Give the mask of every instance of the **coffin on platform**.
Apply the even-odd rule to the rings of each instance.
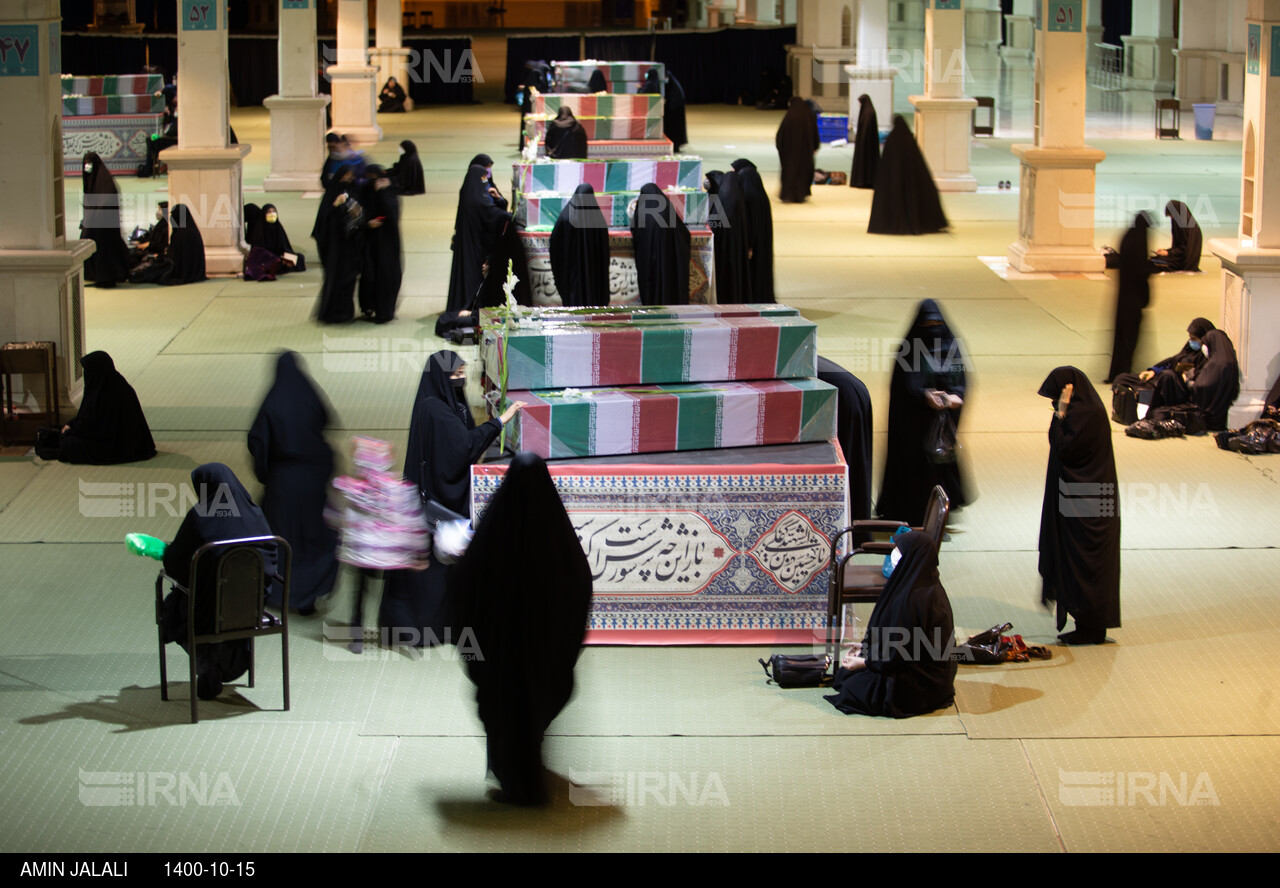
[[[572,200],[573,194],[526,194],[522,194],[514,214],[517,225],[527,228],[553,228],[564,208]],[[708,220],[709,196],[705,191],[687,191],[678,190],[665,193],[678,215],[688,226],[705,226]],[[629,229],[631,224],[628,206],[639,197],[639,191],[625,191],[617,193],[601,193],[597,191],[595,199],[610,229]]]
[[[574,94],[540,93],[535,89],[532,94],[533,100],[532,114],[555,117],[562,107],[567,108],[577,117],[655,117],[662,120],[664,105],[662,96],[653,94],[623,95],[599,94]]]
[[[65,76],[61,78],[62,97],[64,174],[81,174],[83,154],[96,151],[112,174],[133,174],[146,159],[147,145],[152,137],[160,135],[165,105],[161,92],[164,84],[161,75]]]
[[[590,184],[597,193],[616,192],[638,192],[643,185],[651,183],[664,190],[675,188],[701,190],[703,186],[702,161],[695,156],[659,159],[623,159],[579,162],[550,160],[513,164],[513,190],[518,194],[531,192],[552,191],[570,194],[581,184]]]
[[[660,63],[645,61],[604,62],[595,60],[577,61],[552,61],[552,78],[553,92],[564,93],[587,93],[592,74],[598,71],[604,76],[607,93],[636,93],[644,81],[647,71],[652,68],[657,69],[660,88],[665,90],[665,66]]]
[[[663,123],[661,115],[655,117],[579,117],[577,122],[582,125],[589,143],[593,141],[603,141],[636,140],[645,141],[658,140],[663,137]],[[541,117],[533,115],[525,115],[525,140],[532,139],[540,143],[545,142],[548,125],[555,117]]]
[[[553,325],[564,323],[623,323],[629,321],[678,320],[735,317],[800,317],[799,311],[789,306],[771,304],[705,305],[692,304],[688,305],[640,306],[608,309],[551,307],[542,308],[528,320],[538,324]],[[495,323],[506,314],[504,310],[485,308],[480,310],[481,325]]]

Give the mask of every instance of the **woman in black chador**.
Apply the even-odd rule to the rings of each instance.
[[[317,309],[317,320],[324,324],[344,323],[353,320],[355,312],[355,291],[362,264],[364,210],[360,202],[362,192],[355,165],[346,165],[335,173],[322,199],[313,236],[316,240],[324,271]]]
[[[775,303],[774,285],[773,221],[770,201],[764,184],[755,165],[746,158],[733,161],[732,167],[739,181],[744,195],[749,223],[748,249],[750,258],[750,267],[752,303]]]
[[[893,128],[885,142],[878,165],[867,233],[902,235],[935,233],[946,229],[949,225],[942,208],[939,193],[930,170],[905,120],[899,115],[894,118]]]
[[[1140,212],[1120,243],[1117,295],[1111,363],[1105,382],[1110,383],[1119,375],[1130,372],[1134,353],[1138,341],[1142,315],[1150,300],[1149,277],[1151,270],[1148,252],[1148,232],[1151,218],[1144,212]]]
[[[1188,382],[1191,402],[1196,404],[1203,412],[1207,431],[1225,430],[1229,410],[1239,395],[1239,368],[1234,346],[1225,332],[1215,329],[1205,334],[1202,349],[1206,354],[1203,362]]]
[[[551,92],[551,67],[544,61],[530,61],[526,62],[520,101],[520,129],[517,150],[523,150],[525,137],[525,124],[524,117],[533,113],[534,105],[533,90],[543,94]]]
[[[641,303],[647,305],[688,304],[691,239],[688,229],[667,196],[656,184],[649,183],[642,186],[636,202],[631,228],[637,275],[637,284]]]
[[[405,103],[407,96],[403,88],[398,83],[394,77],[390,77],[380,92],[378,113],[402,113],[406,112]]]
[[[1176,200],[1169,200],[1164,210],[1164,215],[1170,219],[1172,228],[1172,240],[1169,248],[1157,250],[1154,257],[1151,261],[1157,271],[1198,271],[1203,241],[1202,232],[1190,210],[1184,202]]]
[[[1178,405],[1190,402],[1192,398],[1187,383],[1201,367],[1206,357],[1203,345],[1205,335],[1216,328],[1212,322],[1205,318],[1197,317],[1192,320],[1187,329],[1188,339],[1177,354],[1162,359],[1140,374],[1126,373],[1118,374],[1114,381],[1116,387],[1124,386],[1154,389],[1152,408],[1167,405]]]
[[[255,475],[264,488],[261,507],[273,532],[289,542],[293,554],[290,605],[305,615],[314,611],[315,601],[331,592],[338,575],[337,534],[323,519],[329,485],[334,469],[334,454],[323,434],[332,416],[322,396],[300,366],[297,354],[286,350],[277,359],[274,383],[266,395],[248,435],[248,448],[253,458]],[[282,603],[278,596],[269,603],[277,607]]]
[[[837,388],[837,434],[849,472],[851,519],[871,519],[872,487],[872,447],[873,419],[871,399],[866,385],[851,373],[825,357],[818,356],[817,378]]]
[[[275,274],[283,274],[292,271],[305,271],[305,256],[294,249],[283,225],[279,219],[279,212],[275,204],[267,204],[262,207],[260,219],[254,227],[246,229],[246,238],[251,247],[260,247],[281,260],[275,270]],[[286,253],[296,256],[298,261],[291,264],[284,257]],[[246,206],[246,219],[248,214],[248,206]]]
[[[459,193],[452,247],[453,255],[446,310],[452,312],[462,311],[470,306],[483,277],[483,264],[492,252],[501,231],[511,216],[495,203],[488,189],[488,173],[484,166],[472,165],[468,169]]]
[[[167,257],[170,263],[170,269],[162,280],[164,284],[183,284],[207,280],[205,250],[202,236],[195,221],[186,205],[180,204],[173,207],[170,216],[170,240]]]
[[[400,228],[400,203],[397,189],[380,167],[371,165],[365,169],[368,182],[365,193],[365,226],[361,276],[359,287],[359,301],[365,317],[379,324],[393,321],[403,276],[403,264]]]
[[[558,217],[550,238],[549,255],[555,285],[564,306],[604,306],[610,303],[609,263],[610,257],[608,224],[596,201],[593,186],[584,183],[578,186]]]
[[[128,250],[121,233],[121,211],[119,190],[111,173],[96,152],[86,152],[83,158],[83,191],[84,215],[81,224],[81,237],[95,241],[96,251],[84,261],[84,280],[95,282],[98,287],[109,288],[128,280],[130,265]]]
[[[585,129],[567,106],[561,106],[556,118],[547,122],[545,141],[545,153],[548,158],[557,159],[586,159],[588,150],[588,141]]]
[[[664,135],[671,140],[674,153],[679,153],[688,142],[685,102],[685,95],[682,85],[669,71],[665,76],[666,88],[664,98],[663,125]]]
[[[1121,524],[1116,472],[1108,413],[1092,384],[1081,370],[1069,366],[1056,368],[1039,388],[1039,395],[1053,400],[1054,412],[1049,431],[1050,448],[1039,538],[1039,571],[1043,581],[1042,602],[1047,606],[1056,601],[1056,624],[1059,631],[1065,627],[1068,614],[1075,619],[1075,630],[1058,636],[1065,644],[1099,644],[1105,642],[1107,629],[1120,626],[1120,561]]]
[[[423,503],[432,500],[458,514],[469,515],[470,468],[497,438],[503,427],[524,404],[518,401],[501,416],[477,426],[465,398],[465,362],[453,351],[440,351],[429,357],[421,378],[412,415],[405,459],[404,478],[417,486]],[[390,643],[423,645],[457,640],[449,625],[445,602],[445,564],[433,561],[425,571],[396,570],[387,574],[378,623],[387,632]]]
[[[505,224],[493,252],[482,266],[483,279],[467,308],[457,312],[445,311],[438,316],[435,328],[435,335],[442,338],[452,338],[449,332],[474,327],[479,324],[478,311],[483,308],[490,308],[506,305],[506,295],[503,287],[507,279],[509,266],[517,281],[513,291],[513,297],[519,305],[528,306],[533,304],[529,282],[530,278],[523,243],[515,223],[509,220]]]
[[[495,205],[506,211],[509,205],[507,200],[501,193],[493,179],[492,170],[494,162],[491,156],[482,153],[474,156],[468,166],[479,166],[484,168],[486,172],[485,179],[485,190],[489,194]]]
[[[388,171],[388,176],[399,190],[400,194],[407,196],[420,195],[425,193],[425,178],[420,158],[415,143],[408,140],[400,142],[401,156],[397,161]]]
[[[479,655],[467,661],[467,673],[475,685],[479,715],[486,729],[488,767],[501,785],[496,800],[519,805],[542,805],[549,800],[540,751],[546,729],[570,700],[574,686],[573,672],[586,632],[593,588],[590,566],[542,458],[526,452],[515,457],[479,524],[472,542],[450,578],[449,589],[459,624],[472,628]]]
[[[80,358],[84,373],[84,393],[77,416],[63,427],[57,450],[42,449],[38,454],[42,459],[57,459],[65,463],[99,465],[126,463],[149,459],[156,454],[155,444],[135,390],[116,369],[107,352],[95,351]]]
[[[165,574],[189,590],[191,560],[197,549],[209,542],[273,535],[266,519],[233,472],[222,463],[201,465],[192,471],[191,479],[198,502],[187,514],[174,539],[165,549],[163,560]],[[242,639],[201,646],[197,653],[197,697],[211,700],[221,692],[223,682],[235,680],[248,670],[251,660],[250,640]],[[216,556],[201,559],[196,591],[198,608],[195,617],[195,630],[198,635],[214,630],[216,595]],[[175,642],[187,649],[188,595],[175,589],[163,601],[161,620],[162,637],[166,643]],[[269,578],[277,571],[277,553],[272,545],[263,550],[265,570]],[[282,595],[274,583],[268,583],[268,597]]]
[[[864,94],[859,97],[860,108],[856,126],[853,160],[849,183],[850,187],[869,189],[875,188],[880,155],[880,148],[878,124],[875,108],[869,95]]]
[[[752,287],[750,243],[750,218],[740,179],[735,172],[710,171],[706,174],[705,187],[711,196],[708,223],[713,233],[714,270],[716,299],[718,304],[741,304],[754,302]]]
[[[935,484],[944,487],[954,511],[969,502],[959,460],[933,464],[927,451],[928,440],[941,412],[948,412],[958,428],[966,389],[967,355],[934,300],[923,300],[896,357],[891,380],[886,464],[876,510],[880,516],[921,526],[929,496]]]
[[[781,166],[781,190],[780,199],[784,202],[803,202],[810,196],[815,170],[814,156],[820,146],[817,118],[809,104],[801,97],[792,97],[775,139]]]
[[[894,538],[900,557],[875,605],[862,643],[855,644],[837,671],[832,686],[835,693],[824,698],[843,713],[902,718],[930,713],[953,703],[957,664],[949,658],[954,646],[954,624],[951,606],[938,574],[938,554],[929,535],[915,531]]]

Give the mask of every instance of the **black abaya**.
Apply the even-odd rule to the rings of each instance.
[[[286,350],[277,359],[274,383],[266,395],[248,435],[248,448],[253,458],[255,476],[264,486],[261,508],[273,532],[288,541],[293,553],[290,606],[305,612],[313,608],[316,600],[330,593],[338,576],[337,535],[324,519],[329,483],[334,473],[334,454],[323,434],[330,421],[330,413],[323,399],[299,365],[296,353]],[[278,595],[270,603],[277,608],[282,603]]]
[[[706,177],[710,200],[708,223],[713,232],[714,269],[716,300],[718,304],[741,304],[754,302],[749,255],[750,220],[740,180],[735,172],[710,171]]]
[[[799,97],[792,97],[786,113],[777,132],[775,141],[781,163],[781,188],[780,199],[784,202],[802,202],[810,196],[815,170],[815,153],[820,146],[817,118],[807,101]]]
[[[1171,220],[1172,232],[1172,239],[1166,255],[1155,259],[1155,264],[1163,270],[1172,271],[1198,271],[1203,242],[1202,232],[1190,210],[1184,202],[1177,200],[1169,200],[1163,212]]]
[[[689,140],[689,128],[684,116],[684,87],[671,74],[667,74],[667,92],[662,98],[662,132],[671,142],[671,150],[678,155]]]
[[[556,118],[547,122],[545,141],[545,153],[548,158],[557,159],[585,159],[588,154],[588,141],[585,129],[567,106],[561,106]]]
[[[281,263],[276,270],[277,274],[305,270],[305,256],[294,249],[283,225],[279,220],[279,212],[274,204],[265,204],[262,209],[260,221],[252,229],[248,229],[247,240],[251,247],[260,247],[283,259],[285,252],[297,257],[295,264],[291,267]],[[274,222],[267,219],[270,214],[275,214],[277,218]]]
[[[669,199],[654,183],[641,186],[631,227],[640,302],[646,305],[679,305],[688,303],[691,241],[690,233]]]
[[[818,356],[817,379],[837,387],[837,434],[849,472],[851,520],[871,518],[872,488],[872,456],[873,416],[871,399],[866,385],[853,374],[826,358]]]
[[[84,215],[81,224],[81,237],[95,241],[96,249],[86,260],[84,266],[84,278],[102,287],[113,287],[118,283],[128,280],[130,267],[128,249],[122,236],[120,192],[111,173],[96,152],[86,152],[83,159],[83,191]]]
[[[556,221],[549,241],[549,257],[556,288],[564,306],[604,306],[610,303],[609,265],[610,259],[608,224],[597,203],[593,187],[585,183],[578,186]]]
[[[405,103],[407,96],[403,88],[393,78],[389,78],[379,94],[379,102],[378,113],[402,113],[406,112]]]
[[[526,73],[522,84],[523,88],[521,96],[520,115],[520,132],[516,150],[523,150],[525,138],[525,116],[533,113],[534,103],[534,90],[540,93],[549,93],[551,88],[551,68],[544,62],[538,62],[528,61],[526,65]]]
[[[1149,217],[1144,211],[1136,216],[1133,224],[1121,241],[1112,356],[1106,381],[1111,382],[1120,374],[1130,372],[1139,334],[1142,315],[1150,300],[1149,279],[1151,268],[1149,261],[1148,242]]]
[[[1055,411],[1049,429],[1050,448],[1039,537],[1039,572],[1043,580],[1042,602],[1057,602],[1056,626],[1061,631],[1069,615],[1075,619],[1080,641],[1102,642],[1106,629],[1120,626],[1121,523],[1118,484],[1107,410],[1086,375],[1076,367],[1055,368],[1038,391],[1041,396],[1052,399]],[[1068,383],[1074,387],[1064,416],[1058,416],[1059,397]]]
[[[326,324],[344,323],[353,319],[355,312],[355,291],[361,267],[362,228],[360,222],[363,214],[358,201],[362,193],[353,167],[345,167],[333,177],[321,203],[317,219],[317,242],[323,265],[323,279],[317,307],[317,321]]]
[[[459,192],[452,249],[453,255],[446,310],[453,313],[469,307],[483,278],[483,264],[492,252],[499,235],[510,216],[500,206],[496,205],[487,190],[487,171],[485,167],[474,165],[469,167]]]
[[[851,187],[866,189],[875,189],[880,153],[880,145],[877,115],[871,97],[863,93],[859,98],[860,109],[856,125],[853,160],[849,183]]]
[[[947,228],[949,224],[943,211],[936,183],[915,139],[904,119],[895,115],[893,128],[884,145],[878,164],[867,233],[900,235],[911,234],[916,235],[938,232]]]
[[[375,173],[376,178],[370,181],[366,194],[366,222],[359,289],[359,301],[363,309],[370,314],[375,323],[386,323],[394,319],[397,302],[403,278],[403,264],[400,225],[400,204],[396,187],[391,183],[379,189],[376,182],[383,177]]]
[[[923,524],[928,498],[935,485],[941,485],[949,497],[952,509],[958,509],[969,501],[959,461],[939,464],[930,463],[926,442],[939,413],[930,403],[927,392],[940,391],[963,398],[966,391],[966,353],[933,300],[923,300],[896,356],[891,379],[886,460],[876,511],[885,519],[901,520],[915,526]],[[955,408],[946,408],[958,427],[963,409],[963,405]]]
[[[1128,373],[1119,374],[1113,381],[1117,386],[1125,385],[1135,388],[1151,388],[1153,392],[1150,409],[1187,403],[1191,401],[1191,396],[1180,365],[1189,370],[1198,370],[1204,361],[1203,337],[1216,327],[1209,319],[1197,317],[1189,325],[1187,331],[1189,338],[1179,353],[1162,359],[1149,368],[1155,375],[1149,382],[1143,382],[1138,374]]]
[[[420,195],[425,193],[425,178],[421,161],[415,143],[406,139],[400,143],[403,154],[388,171],[388,176],[404,196]]]
[[[930,713],[953,703],[957,664],[949,658],[954,646],[954,622],[951,606],[938,574],[938,554],[929,535],[916,531],[894,538],[901,556],[873,609],[860,655],[866,666],[852,671],[842,666],[835,675],[832,687],[835,693],[824,698],[843,713],[902,718]]]
[[[590,566],[543,459],[524,452],[513,459],[503,481],[481,519],[472,543],[450,577],[449,592],[459,623],[473,629],[479,654],[466,662],[469,679],[476,685],[477,706],[487,735],[487,765],[501,785],[502,801],[525,805],[544,804],[547,799],[540,749],[545,731],[573,696],[575,667],[585,635],[593,592]]]
[[[746,205],[749,222],[748,248],[750,253],[751,301],[755,303],[775,303],[774,278],[773,221],[770,201],[764,184],[755,165],[749,159],[734,160],[732,166],[741,186]]]
[[[1226,429],[1229,410],[1239,395],[1239,367],[1233,344],[1225,332],[1216,329],[1204,334],[1203,347],[1208,354],[1203,363],[1197,370],[1188,387],[1192,402],[1199,406],[1204,414],[1207,430],[1214,431]]]
[[[183,284],[207,280],[204,241],[187,205],[180,204],[173,207],[170,214],[171,231],[169,248],[167,257],[171,267],[162,282],[166,284]]]
[[[116,369],[107,352],[95,351],[80,358],[84,373],[84,392],[78,415],[68,423],[68,430],[61,435],[57,458],[64,463],[99,465],[126,463],[149,459],[156,454],[155,444],[135,390]]]

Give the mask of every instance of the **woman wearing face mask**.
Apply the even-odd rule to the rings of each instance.
[[[1121,373],[1114,379],[1113,390],[1127,386],[1137,389],[1154,389],[1152,407],[1182,404],[1191,401],[1187,381],[1193,378],[1205,359],[1202,341],[1208,333],[1216,329],[1214,324],[1206,318],[1199,317],[1192,320],[1187,329],[1188,339],[1178,353],[1159,361],[1139,374]]]
[[[110,171],[96,152],[87,152],[83,158],[83,203],[84,215],[81,224],[81,237],[95,241],[96,251],[85,260],[84,271],[85,280],[92,281],[100,288],[109,288],[128,280],[130,265],[128,250],[121,233],[121,210],[119,190]]]
[[[434,501],[457,514],[469,514],[470,469],[525,403],[516,401],[501,415],[477,426],[465,397],[465,362],[456,352],[442,351],[430,356],[422,374],[411,419],[403,477],[417,486],[423,503]],[[446,566],[435,561],[424,571],[393,570],[387,574],[378,621],[389,644],[429,645],[438,642],[457,642],[457,635],[446,624]]]

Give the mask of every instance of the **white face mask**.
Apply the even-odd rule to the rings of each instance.
[[[895,547],[890,555],[891,571],[896,568],[902,556],[901,550]]]
[[[93,170],[93,164],[86,163],[83,168],[84,175],[91,174]]]

